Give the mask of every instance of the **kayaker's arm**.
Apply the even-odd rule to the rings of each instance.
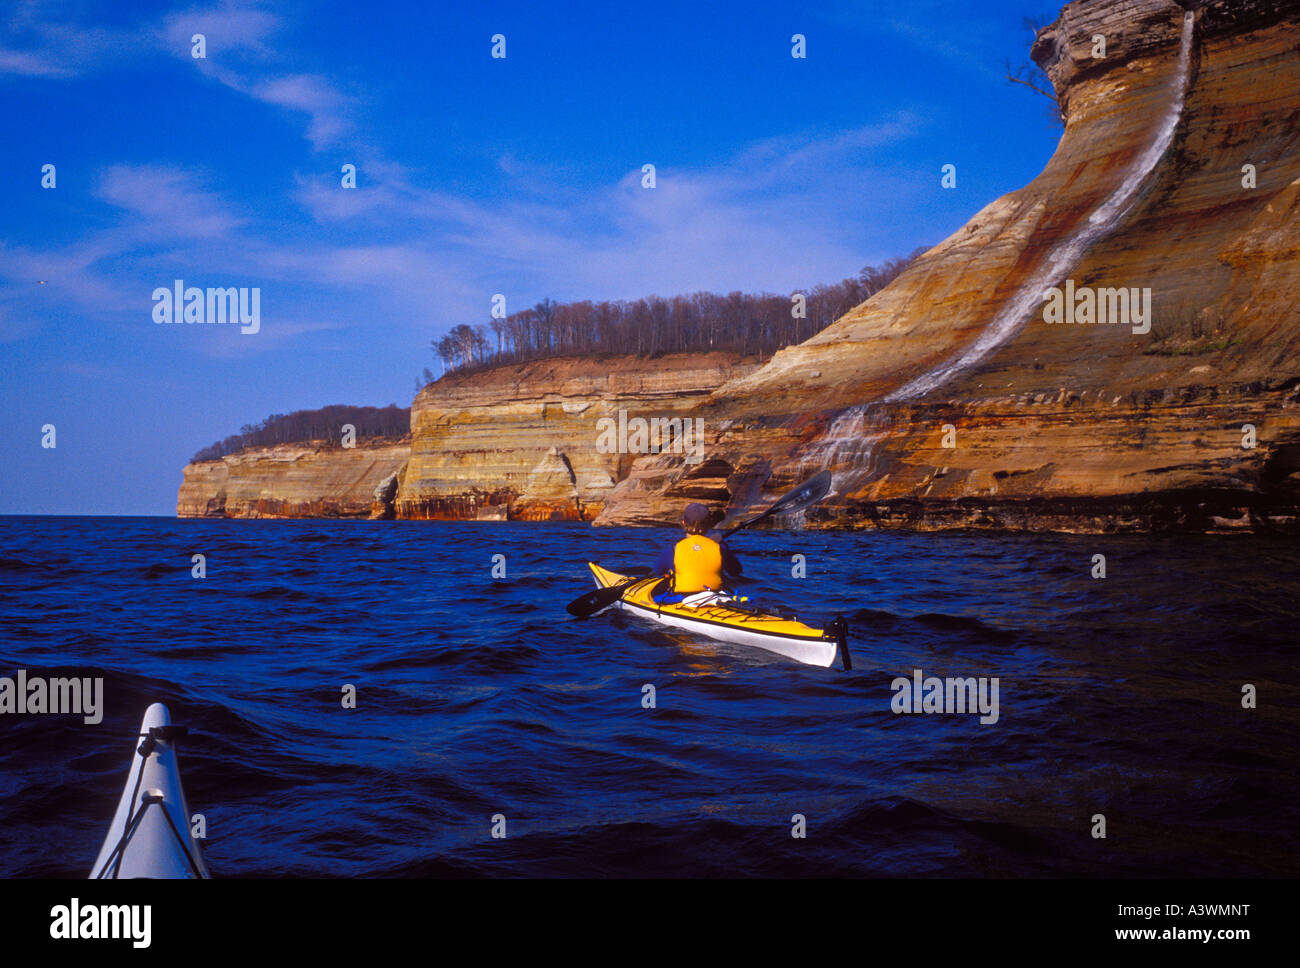
[[[658,575],[664,575],[673,569],[675,546],[671,545],[661,550],[654,562],[652,573]]]
[[[722,566],[724,575],[731,577],[741,577],[743,574],[743,569],[738,557],[732,549],[724,543],[720,545],[722,560]]]

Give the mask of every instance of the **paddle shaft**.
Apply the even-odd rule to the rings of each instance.
[[[719,542],[724,541],[731,535],[738,531],[762,520],[773,514],[775,508],[773,507],[750,519],[734,526],[721,534],[719,538]]]

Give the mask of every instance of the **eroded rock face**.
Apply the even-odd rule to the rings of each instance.
[[[1096,0],[1066,5],[1058,21],[1040,33],[1033,53],[1055,82],[1068,115],[1059,149],[1031,185],[993,202],[885,289],[806,343],[782,351],[762,368],[723,387],[701,406],[711,428],[707,456],[736,468],[727,485],[733,507],[753,506],[823,466],[834,469],[837,494],[809,518],[812,526],[1048,527],[1088,531],[1169,526],[1220,530],[1254,520],[1256,528],[1287,525],[1296,516],[1296,476],[1281,473],[1281,455],[1300,441],[1300,75],[1300,1],[1220,0],[1182,5],[1171,0]],[[1152,289],[1151,333],[1139,334],[1129,325],[1050,325],[1042,319],[1041,289],[1070,280],[1080,287]],[[636,463],[597,521],[611,524],[669,520],[677,505],[673,493],[692,471],[683,462],[661,457]],[[1092,57],[1097,34],[1106,36],[1106,58]],[[954,447],[942,447],[945,425],[955,429]],[[1007,311],[1037,293],[1023,313]],[[1167,148],[1156,151],[1167,121]],[[769,476],[755,488],[756,467]]]
[[[387,493],[403,470],[410,454],[409,442],[402,440],[359,442],[355,448],[328,447],[322,444],[294,444],[247,449],[221,459],[186,465],[177,503],[177,517],[283,518],[314,517],[362,518],[392,516],[392,495]]]
[[[401,469],[395,471],[384,478],[374,491],[374,499],[369,517],[372,519],[389,520],[395,517],[395,502],[400,476],[406,465],[405,460]]]
[[[621,421],[679,418],[728,381],[757,369],[757,362],[727,353],[669,355],[654,359],[554,359],[502,367],[477,373],[449,375],[422,390],[412,406],[412,447],[410,464],[396,499],[398,517],[424,519],[590,520],[598,514],[618,480],[624,478],[637,454],[619,446],[617,429]]]
[[[1003,528],[1112,531],[1171,528],[1216,531],[1295,530],[1300,508],[1300,0],[1090,0],[1068,4],[1034,44],[1033,55],[1051,77],[1066,113],[1066,132],[1042,173],[1027,186],[991,203],[886,288],[809,341],[779,353],[763,366],[728,355],[542,361],[447,377],[424,389],[413,405],[409,459],[399,446],[370,471],[308,447],[187,466],[178,514],[342,514],[480,520],[594,520],[601,524],[670,523],[691,500],[750,512],[824,467],[835,472],[835,493],[806,517],[812,527]],[[1151,325],[1049,324],[1042,317],[1043,290],[1070,281],[1080,289],[1150,289]],[[689,454],[600,447],[600,421],[617,419],[630,416],[700,420],[703,442]],[[373,490],[396,472],[396,492]]]
[[[576,476],[567,457],[552,446],[529,474],[524,489],[514,503],[515,518],[522,520],[582,520],[582,508],[578,492]]]

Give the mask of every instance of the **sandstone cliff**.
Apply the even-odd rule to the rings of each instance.
[[[1300,498],[1300,317],[1300,1],[1220,0],[1182,5],[1171,0],[1095,0],[1070,4],[1038,37],[1032,53],[1056,85],[1068,121],[1059,148],[1033,183],[987,206],[888,287],[813,338],[719,389],[699,409],[710,430],[707,463],[693,468],[670,456],[643,457],[611,497],[597,523],[641,523],[669,518],[686,491],[707,492],[743,510],[822,466],[834,468],[837,494],[808,520],[812,525],[1049,527],[1082,530],[1169,527],[1210,529],[1293,527]],[[1127,325],[1051,325],[1043,321],[1044,292],[1071,280],[1080,287],[1151,289],[1151,332]],[[1106,56],[1093,57],[1098,35],[1106,39]]]
[[[522,520],[589,520],[598,514],[615,483],[626,475],[635,456],[604,444],[601,431],[629,421],[679,418],[720,386],[757,368],[757,361],[726,353],[670,355],[658,358],[558,359],[529,362],[475,373],[449,375],[423,389],[411,407],[412,443],[410,463],[397,493],[397,515],[404,518],[466,519],[507,517]],[[673,438],[670,449],[680,450],[684,467],[694,457]]]
[[[886,288],[805,343],[785,349],[763,365],[720,353],[659,359],[547,360],[446,377],[421,392],[411,410],[411,443],[365,459],[304,447],[245,453],[188,467],[177,511],[182,514],[337,514],[459,519],[594,520],[601,525],[671,521],[688,500],[711,500],[743,514],[825,466],[834,470],[835,492],[803,522],[813,527],[992,527],[1096,531],[1171,528],[1218,531],[1296,529],[1300,506],[1300,0],[1089,0],[1068,4],[1035,41],[1033,55],[1055,84],[1067,120],[1061,143],[1032,183],[990,204]],[[1150,292],[1150,317],[1117,323],[1046,323],[1043,304],[1049,289],[1108,294],[1114,308],[1120,291]],[[620,414],[687,421],[704,436],[675,451],[647,453],[644,446],[602,446],[600,431]]]
[[[176,507],[180,517],[350,517],[493,520],[590,520],[599,512],[608,493],[627,473],[636,453],[618,449],[618,426],[638,422],[682,425],[681,416],[726,382],[757,369],[759,361],[730,353],[675,354],[654,358],[558,358],[448,375],[424,388],[411,408],[411,438],[373,440],[348,449],[313,443],[248,448],[220,459],[187,464]],[[644,441],[645,446],[665,448],[696,464],[694,433],[676,438],[669,433]]]
[[[310,517],[391,517],[396,482],[410,454],[409,440],[379,439],[359,442],[354,448],[331,447],[318,443],[291,444],[246,449],[218,460],[198,461],[185,466],[176,511],[179,517],[285,518]]]

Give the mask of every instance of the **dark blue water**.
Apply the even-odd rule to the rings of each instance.
[[[842,612],[850,619],[856,667],[850,674],[662,630],[614,613],[574,622],[562,606],[589,588],[588,557],[613,565],[644,562],[672,533],[559,525],[0,518],[0,673],[104,676],[107,712],[98,726],[69,715],[0,718],[0,875],[85,877],[125,781],[134,731],[147,704],[162,700],[191,731],[180,754],[190,807],[208,818],[205,858],[216,877],[505,875],[1292,876],[1300,872],[1300,690],[1297,686],[1300,549],[1251,539],[953,535],[746,533],[735,538],[754,590],[796,607],[807,620]],[[918,667],[927,675],[999,677],[1000,720],[985,726],[974,716],[894,715],[889,683]],[[208,578],[190,578],[191,554],[207,555]],[[1107,579],[1089,577],[1094,553],[1107,554]],[[1242,684],[1258,687],[1259,708],[1241,708]],[[807,556],[807,578],[789,577],[794,553]],[[343,684],[357,686],[357,709],[341,708]],[[507,580],[490,577],[494,554],[506,555]],[[1090,837],[1093,814],[1106,815],[1107,838]],[[657,708],[641,708],[643,684],[657,687]],[[492,815],[505,815],[507,838],[491,838]],[[791,815],[806,816],[807,837],[791,837]]]

